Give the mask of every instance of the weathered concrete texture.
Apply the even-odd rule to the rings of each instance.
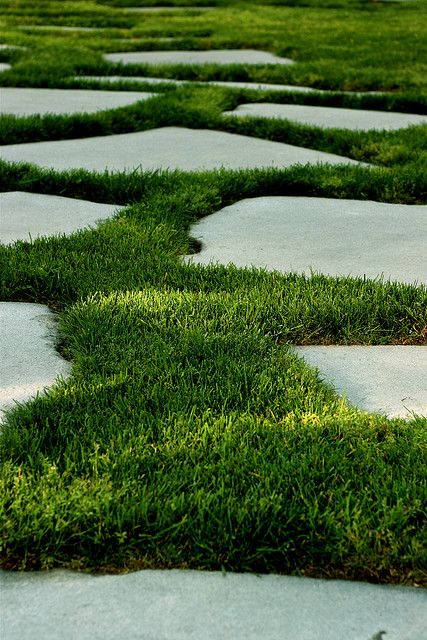
[[[263,167],[284,167],[299,163],[359,164],[354,161],[340,156],[270,141],[216,131],[196,130],[174,127],[166,127],[142,132],[80,139],[19,144],[0,147],[0,154],[3,159],[15,162],[23,161],[58,170],[77,168],[99,171],[107,169],[114,171],[133,170],[137,168],[141,170],[176,169],[194,171],[217,169],[223,167],[231,169]]]
[[[0,228],[0,242],[6,244],[12,243],[18,240],[30,240],[42,236],[47,236],[71,233],[80,229],[95,226],[96,222],[113,216],[120,208],[116,205],[103,204],[63,197],[25,192],[6,192],[0,194],[1,223]]]
[[[10,114],[18,116],[54,114],[93,113],[104,110],[126,106],[153,97],[155,93],[132,91],[130,92],[74,89],[70,90],[60,89],[14,88],[5,87],[1,91],[1,100],[0,107],[1,113]]]
[[[256,90],[287,91],[308,92],[319,91],[324,94],[324,90],[317,90],[309,87],[301,86],[276,84],[249,82],[219,81],[204,81],[199,84],[227,87],[232,88],[240,88]],[[90,80],[109,83],[117,83],[123,81],[143,82],[154,85],[164,83],[170,83],[179,86],[186,84],[197,84],[197,81],[176,80],[176,79],[152,77],[138,76],[76,76],[74,80]]]
[[[253,104],[242,104],[233,111],[225,111],[223,115],[239,117],[255,117],[288,119],[303,124],[328,128],[339,128],[355,130],[394,130],[404,128],[413,125],[427,124],[427,116],[403,113],[366,110],[298,105],[263,103],[255,103]]]
[[[56,324],[54,315],[45,305],[10,302],[0,302],[0,422],[2,421],[5,410],[11,408],[15,402],[22,403],[53,384],[59,376],[66,378],[70,372],[70,364],[55,351],[55,344]]]
[[[246,49],[232,49],[228,50],[188,51],[162,51],[122,52],[105,54],[104,58],[110,62],[128,64],[151,64],[155,65],[176,64],[216,64],[220,65],[225,64],[280,64],[284,65],[293,64],[293,60],[276,56],[270,53],[256,50]]]
[[[312,366],[317,368],[322,379],[331,384],[339,394],[345,394],[350,403],[368,411],[381,413],[391,418],[396,417],[410,418],[415,414],[427,417],[427,346],[301,346],[295,348],[296,353]]]
[[[239,267],[254,266],[278,271],[310,274],[311,270],[335,276],[342,275],[363,276],[374,278],[382,275],[387,279],[410,283],[427,283],[427,227],[426,222],[427,206],[417,205],[412,206],[361,201],[298,197],[262,197],[240,201],[204,218],[191,228],[191,234],[202,241],[202,251],[198,254],[186,257],[187,261],[199,264],[219,263],[224,264],[232,263]]]
[[[26,25],[19,25],[14,28],[22,30],[49,31],[56,31],[95,32],[104,31],[108,28],[96,27],[86,27],[74,26],[52,25],[33,25],[30,24]]]
[[[219,572],[171,571],[146,570],[124,575],[94,576],[63,571],[40,573],[1,573],[3,640],[115,640],[119,638],[141,640],[377,640],[384,636],[388,640],[425,640],[427,625],[426,593],[411,587],[382,586],[342,581],[327,581],[277,575],[223,574]]]
[[[7,63],[0,62],[0,73],[10,69],[11,67],[11,65]]]

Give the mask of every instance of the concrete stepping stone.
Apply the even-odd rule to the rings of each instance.
[[[310,274],[311,270],[335,276],[348,275],[376,278],[382,275],[387,279],[408,283],[427,283],[427,227],[426,223],[427,205],[406,205],[338,199],[281,196],[254,198],[240,201],[204,218],[191,228],[190,234],[202,242],[201,253],[186,257],[187,262],[206,265],[210,263],[233,264],[239,267],[255,266],[272,270]]]
[[[8,70],[11,69],[11,65],[7,63],[0,62],[0,73]]]
[[[149,92],[125,92],[96,90],[66,89],[13,88],[6,87],[1,89],[1,98],[0,109],[2,114],[10,114],[18,116],[56,114],[93,113],[105,110],[126,106],[152,97],[157,94]]]
[[[45,305],[15,302],[0,302],[0,422],[4,421],[4,411],[14,406],[15,402],[23,403],[53,384],[59,376],[65,378],[70,374],[71,366],[55,349],[55,343],[56,325],[55,316]]]
[[[415,414],[427,417],[427,346],[300,346],[293,349],[310,365],[318,369],[320,377],[333,386],[339,394],[344,394],[350,403],[366,411],[384,414],[390,418],[410,418]]]
[[[15,27],[16,29],[23,30],[47,31],[51,31],[90,32],[96,32],[109,30],[115,27],[108,28],[96,27],[65,26],[61,25],[30,25],[20,25]]]
[[[116,83],[124,81],[142,82],[155,85],[163,83],[170,83],[179,86],[187,84],[199,84],[219,86],[233,88],[239,88],[257,90],[288,91],[309,92],[319,91],[323,94],[325,91],[302,86],[274,84],[265,83],[249,82],[219,81],[196,81],[180,80],[165,78],[138,76],[76,76],[74,80],[88,80],[109,83]]]
[[[211,130],[196,130],[177,127],[165,127],[147,131],[89,138],[7,145],[0,148],[0,155],[5,160],[13,162],[30,162],[42,167],[63,170],[78,168],[97,171],[122,171],[172,169],[191,171],[211,170],[220,168],[237,169],[242,168],[273,167],[282,168],[298,163],[320,163],[361,165],[356,161],[336,155],[280,143],[234,134]]]
[[[164,640],[342,640],[423,640],[427,622],[426,596],[422,589],[333,580],[325,580],[287,576],[168,570],[161,571],[147,570],[121,575],[93,575],[60,570],[41,572],[0,572],[5,640],[75,640],[115,640],[119,638],[134,638]]]
[[[249,49],[230,49],[228,50],[188,51],[179,50],[175,51],[152,51],[130,52],[121,52],[105,54],[104,58],[112,63],[133,64],[171,65],[174,64],[215,64],[219,65],[242,64],[266,64],[285,65],[294,64],[294,60],[277,56],[268,52]]]
[[[233,111],[226,111],[222,115],[240,117],[255,117],[288,119],[303,124],[322,127],[341,128],[356,130],[395,130],[414,125],[427,124],[427,116],[403,113],[366,110],[299,105],[264,103],[255,103],[251,104],[242,104]]]
[[[0,193],[1,220],[0,231],[0,242],[4,244],[14,243],[18,240],[30,241],[41,236],[51,236],[61,234],[69,234],[81,229],[95,226],[96,222],[113,216],[121,208],[116,205],[104,204],[64,197],[15,191]]]

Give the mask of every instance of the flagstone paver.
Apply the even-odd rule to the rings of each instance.
[[[173,64],[216,64],[220,65],[225,64],[266,64],[285,65],[294,64],[294,60],[277,56],[268,52],[249,49],[231,49],[227,50],[187,51],[180,50],[174,51],[153,51],[131,52],[121,52],[105,54],[105,59],[111,62],[126,64],[152,64],[156,65]]]
[[[11,65],[7,63],[0,62],[0,73],[10,69],[11,67]]]
[[[53,384],[58,377],[66,378],[70,372],[70,365],[55,349],[56,324],[54,315],[45,305],[14,302],[0,302],[0,423],[4,417],[4,411],[14,406],[15,402],[22,403]]]
[[[241,104],[233,111],[225,111],[223,115],[239,117],[256,117],[289,119],[298,123],[322,127],[344,128],[354,130],[369,130],[373,129],[394,130],[414,125],[427,124],[427,116],[405,113],[379,111],[302,105],[263,103]]]
[[[100,27],[87,27],[75,26],[53,25],[33,25],[30,24],[26,25],[19,25],[14,28],[21,30],[48,31],[64,31],[89,32],[98,32],[106,30],[110,28]]]
[[[126,92],[78,89],[61,89],[13,88],[8,87],[1,90],[1,113],[6,113],[21,116],[37,114],[44,115],[49,113],[54,114],[92,113],[104,110],[126,106],[152,97],[157,94],[149,92],[140,92],[134,91]]]
[[[116,205],[103,204],[57,196],[15,191],[0,193],[1,220],[0,231],[0,242],[4,244],[12,243],[18,240],[30,240],[42,236],[72,233],[77,230],[93,226],[99,221],[113,216],[121,208]]]
[[[286,91],[309,92],[319,91],[323,93],[326,91],[303,86],[265,83],[249,82],[219,81],[200,81],[200,84],[226,87],[233,88],[240,88],[258,90]],[[180,86],[186,84],[197,84],[199,81],[179,80],[168,78],[164,78],[140,76],[76,76],[74,80],[87,80],[110,83],[116,83],[124,81],[142,82],[151,84],[170,83]]]
[[[336,155],[280,143],[212,130],[197,130],[175,127],[167,127],[140,132],[78,139],[7,145],[0,147],[0,156],[5,160],[16,162],[22,161],[57,170],[80,168],[97,171],[108,169],[112,171],[174,169],[193,171],[210,170],[224,167],[230,169],[264,167],[286,167],[298,163],[360,164],[353,160]]]
[[[49,572],[0,572],[2,596],[4,640],[115,640],[119,638],[149,640],[379,640],[424,640],[427,623],[426,595],[421,589],[332,580],[320,580],[287,576],[187,571],[141,571],[124,575],[95,576],[56,570]]]
[[[413,413],[427,417],[427,346],[303,346],[295,347],[295,351],[310,365],[319,370],[321,378],[333,386],[338,393],[345,394],[350,403],[368,411],[383,413],[390,418],[398,417],[411,418]]]
[[[349,275],[375,278],[383,274],[384,278],[409,283],[427,283],[427,205],[405,205],[353,200],[280,196],[248,199],[236,203],[206,217],[192,227],[190,233],[202,241],[201,253],[186,257],[187,261],[198,264],[220,263],[225,264],[233,263],[238,267],[253,266],[274,270],[311,274],[311,270],[333,275]]]

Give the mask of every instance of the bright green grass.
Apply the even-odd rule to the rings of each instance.
[[[92,174],[82,171],[62,173],[0,162],[1,189],[47,193],[132,205],[96,230],[0,248],[1,299],[43,302],[60,312],[60,351],[73,362],[72,379],[10,414],[1,435],[0,556],[3,566],[24,568],[57,566],[117,570],[145,567],[181,567],[280,572],[412,583],[426,582],[426,419],[390,420],[352,409],[290,352],[290,344],[426,344],[427,288],[359,279],[299,276],[231,268],[184,266],[178,257],[198,247],[188,234],[191,222],[239,199],[263,195],[300,195],[426,204],[425,129],[418,127],[391,133],[354,133],[257,120],[239,122],[221,117],[221,111],[255,99],[425,112],[422,3],[400,6],[310,0],[311,8],[234,6],[201,16],[134,16],[94,2],[4,2],[3,22],[6,41],[30,48],[0,52],[15,65],[0,81],[9,86],[85,86],[73,75],[115,73],[121,68],[102,61],[102,51],[166,47],[150,37],[179,34],[179,48],[251,46],[293,56],[302,63],[294,67],[151,69],[150,74],[198,79],[248,79],[306,84],[335,89],[394,88],[392,96],[368,96],[273,94],[198,87],[176,89],[164,86],[164,98],[93,116],[1,119],[3,143],[109,134],[168,125],[223,129],[330,151],[373,162],[381,167],[295,167],[291,169],[194,174],[171,173]],[[109,31],[79,34],[20,31],[15,25],[46,23],[103,27]],[[126,75],[147,73],[147,68],[125,68]],[[118,38],[137,38],[126,45]]]

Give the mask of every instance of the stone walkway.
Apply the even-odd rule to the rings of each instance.
[[[40,573],[0,572],[3,613],[0,623],[3,640],[113,640],[117,638],[151,640],[420,640],[427,638],[427,603],[425,591],[409,588],[269,575],[263,576],[181,571],[143,571],[125,575],[93,576],[62,571]],[[402,282],[427,282],[423,240],[425,207],[304,198],[259,199],[237,203],[203,220],[191,233],[202,236],[203,252],[190,258],[193,263],[205,264],[212,259],[246,266],[252,264],[275,269],[305,271],[312,268],[326,273],[392,277]],[[195,171],[220,168],[287,167],[299,163],[357,164],[355,160],[304,148],[222,132],[169,127],[142,132],[80,139],[7,145],[0,149],[4,160],[29,162],[57,170],[76,168],[103,171],[178,169]],[[318,370],[320,376],[364,410],[411,418],[411,412],[427,412],[425,381],[427,347],[386,346],[382,347],[295,347],[297,353]],[[43,305],[4,302],[0,303],[1,359],[0,421],[4,411],[70,375],[70,366],[55,350],[55,316]],[[58,197],[13,192],[3,195],[2,207],[6,206],[6,220],[0,240],[5,243],[78,230],[114,214],[118,207]],[[152,97],[144,92],[114,92],[12,89],[3,91],[2,112],[15,114],[93,112]],[[228,116],[250,115],[288,118],[309,124],[355,128],[397,128],[426,121],[421,116],[293,105],[242,105]],[[106,61],[125,64],[247,64],[292,65],[295,61],[258,50],[219,50],[215,51],[152,51],[105,54]],[[311,87],[218,81],[217,86],[310,92]],[[53,25],[20,25],[23,30],[101,31],[87,27],[57,27]],[[106,82],[129,79],[153,83],[178,81],[156,78],[115,76],[102,78]],[[188,8],[127,8],[128,12],[182,11]],[[8,64],[0,63],[0,72],[11,68]]]
[[[77,89],[69,90],[65,89],[23,88],[1,88],[1,95],[0,112],[17,116],[57,114],[93,113],[109,109],[117,108],[134,104],[139,101],[144,101],[159,94],[133,91],[129,92],[87,90]]]
[[[266,103],[253,103],[249,104],[242,104],[233,111],[227,111],[222,115],[238,117],[278,118],[291,120],[302,124],[314,126],[355,130],[395,130],[414,125],[427,125],[427,116],[406,113],[390,112],[367,110],[297,105]]]
[[[325,581],[285,576],[185,571],[153,571],[147,570],[120,576],[93,576],[62,571],[39,573],[0,573],[0,583],[5,614],[2,619],[3,640],[130,640],[425,640],[427,627],[427,598],[425,592],[412,588],[373,585],[355,582]]]

